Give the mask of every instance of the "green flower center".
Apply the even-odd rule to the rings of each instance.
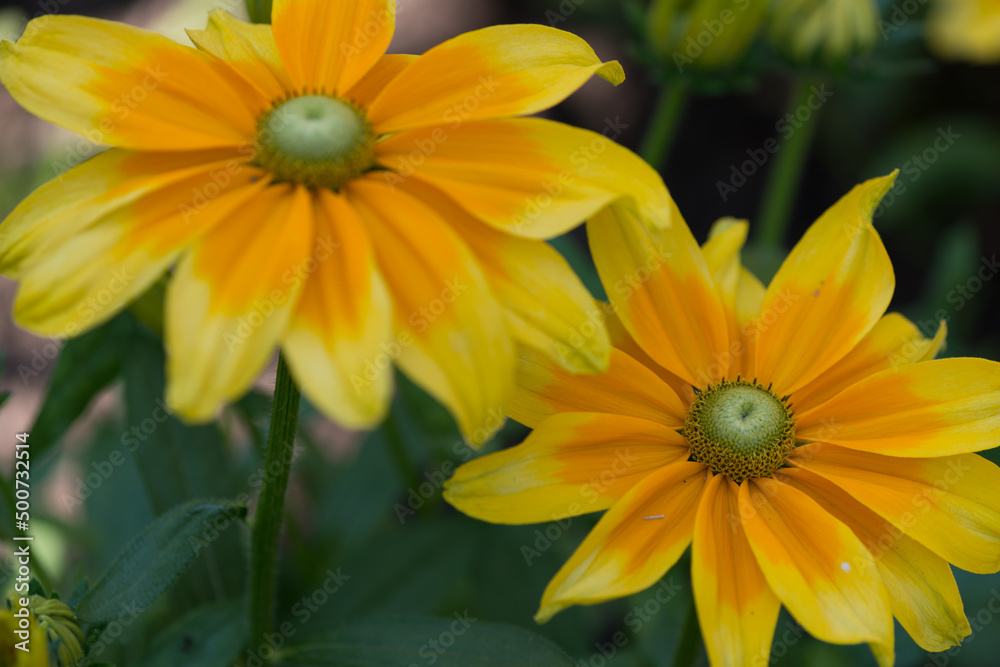
[[[739,484],[746,478],[769,477],[782,465],[795,443],[795,429],[794,414],[784,399],[778,397],[767,387],[738,379],[734,381],[724,380],[698,393],[688,410],[682,433],[689,443],[691,460],[706,464],[714,473],[727,475]]]
[[[324,187],[337,191],[346,182],[359,176],[374,166],[374,133],[370,124],[358,109],[346,101],[324,95],[306,95],[288,100],[278,105],[259,120],[255,140],[256,156],[254,162],[272,173],[277,182],[293,182],[316,188]]]

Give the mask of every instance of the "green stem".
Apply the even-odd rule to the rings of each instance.
[[[247,9],[251,22],[259,24],[267,24],[271,22],[271,18],[272,0],[246,0]]]
[[[658,170],[662,167],[668,153],[678,126],[688,95],[688,88],[683,82],[676,82],[662,90],[654,110],[653,114],[640,150],[641,156],[652,166]]]
[[[249,622],[251,643],[255,643],[271,630],[273,622],[278,541],[284,516],[284,503],[294,451],[294,446],[300,399],[300,393],[293,380],[283,357],[279,357],[273,404],[273,410],[263,468],[263,485],[254,519],[251,540],[249,594]]]
[[[701,647],[701,636],[694,597],[692,593],[687,613],[673,661],[673,667],[691,667],[696,663]]]
[[[813,115],[805,122],[789,125],[796,130],[781,147],[775,158],[775,162],[768,180],[758,220],[760,231],[759,241],[762,245],[780,249],[784,241],[792,204],[800,182],[803,169],[803,165],[818,124],[817,114],[807,105],[813,93],[813,81],[806,79],[799,83],[790,99],[789,114],[793,119],[801,108],[810,109]]]

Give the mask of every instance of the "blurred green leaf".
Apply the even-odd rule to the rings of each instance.
[[[98,394],[115,380],[118,374],[121,354],[132,332],[133,324],[127,315],[120,315],[106,324],[77,338],[68,340],[63,347],[51,380],[49,391],[42,408],[31,429],[33,456],[40,457],[58,441]]]
[[[234,600],[198,608],[187,614],[167,628],[149,647],[139,663],[145,667],[175,667],[180,664],[189,667],[226,667],[233,664],[234,658],[246,642],[246,628],[242,612],[243,601]]]
[[[76,611],[78,618],[85,623],[96,624],[109,622],[120,616],[124,610],[141,611],[172,586],[198,553],[236,518],[243,518],[247,512],[244,505],[230,501],[193,501],[177,507],[155,520],[123,550],[109,568],[82,599]]]
[[[434,664],[440,667],[571,667],[575,664],[559,647],[537,634],[512,626],[488,623],[471,616],[465,610],[455,612],[449,619],[414,616],[382,617],[354,623],[316,635],[300,644],[290,645],[280,652],[279,665],[286,667],[395,667],[412,664]]]

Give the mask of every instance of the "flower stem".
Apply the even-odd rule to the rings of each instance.
[[[758,220],[761,229],[759,241],[762,245],[780,249],[783,244],[793,201],[801,179],[804,161],[813,138],[818,121],[814,112],[812,117],[796,126],[792,125],[795,130],[778,152],[766,188]],[[794,117],[801,108],[811,109],[806,105],[813,94],[813,81],[804,78],[796,87],[790,99],[789,115]]]
[[[701,647],[701,636],[694,597],[692,592],[687,613],[673,661],[673,667],[692,667],[696,663]]]
[[[283,357],[279,356],[273,403],[273,411],[267,443],[267,449],[263,466],[263,486],[258,503],[251,536],[249,595],[249,622],[251,642],[255,642],[272,629],[278,543],[284,515],[284,503],[294,451],[294,446],[300,399],[300,393],[293,380]]]
[[[683,82],[677,82],[662,89],[640,150],[641,155],[653,168],[660,169],[663,165],[671,145],[681,117],[688,95],[688,88]]]

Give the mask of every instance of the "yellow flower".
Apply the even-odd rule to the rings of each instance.
[[[39,626],[34,614],[28,612],[28,616],[24,619],[16,617],[14,612],[5,608],[0,610],[0,667],[50,667],[49,654],[47,643],[46,634]]]
[[[1000,3],[995,0],[934,0],[927,21],[928,39],[933,50],[945,58],[969,61],[984,64],[1000,62]]]
[[[537,619],[543,622],[570,605],[595,603],[635,593],[655,584],[691,544],[693,589],[700,623],[712,665],[766,665],[779,608],[782,603],[810,634],[835,644],[870,643],[881,665],[893,663],[893,615],[925,651],[942,651],[971,633],[948,562],[977,574],[1000,570],[1000,468],[972,452],[996,445],[1000,434],[1000,363],[972,358],[933,359],[944,340],[944,323],[932,340],[899,313],[884,314],[894,290],[893,268],[871,220],[872,210],[894,182],[895,174],[859,185],[825,213],[805,234],[766,289],[740,264],[739,253],[747,234],[746,222],[721,220],[701,249],[675,209],[671,230],[643,229],[630,216],[609,212],[587,222],[592,252],[611,301],[609,323],[614,348],[607,374],[574,377],[529,350],[522,357],[511,417],[535,429],[523,444],[464,464],[447,484],[445,498],[465,513],[490,522],[516,524],[544,522],[607,509],[606,513],[545,590]]]
[[[0,43],[0,79],[19,103],[40,117],[113,148],[63,174],[26,199],[0,228],[0,272],[21,281],[14,314],[25,327],[56,338],[75,335],[106,320],[170,270],[165,309],[169,405],[189,421],[209,420],[221,404],[243,394],[280,345],[300,387],[320,409],[349,428],[371,427],[383,416],[390,398],[394,363],[450,409],[468,438],[481,442],[497,427],[514,384],[514,339],[546,352],[576,372],[605,368],[610,345],[600,334],[573,347],[579,327],[590,324],[594,306],[565,261],[542,240],[565,232],[613,201],[648,219],[662,219],[669,207],[656,171],[603,135],[536,118],[519,118],[559,103],[595,74],[617,84],[624,78],[618,62],[602,63],[583,39],[539,25],[492,27],[455,37],[420,56],[385,55],[395,26],[394,0],[276,0],[272,26],[251,25],[216,10],[205,31],[190,31],[197,50],[130,26],[72,15],[35,18],[17,43]]]
[[[681,72],[690,65],[702,69],[713,69],[728,66],[739,60],[751,45],[768,5],[768,0],[654,0],[648,10],[649,39],[663,57],[672,61]]]
[[[777,47],[798,61],[811,61],[818,58],[827,62],[833,62],[846,59],[856,54],[869,51],[876,41],[879,15],[879,10],[874,0],[780,0],[774,3],[769,23],[769,32],[771,40]]]

